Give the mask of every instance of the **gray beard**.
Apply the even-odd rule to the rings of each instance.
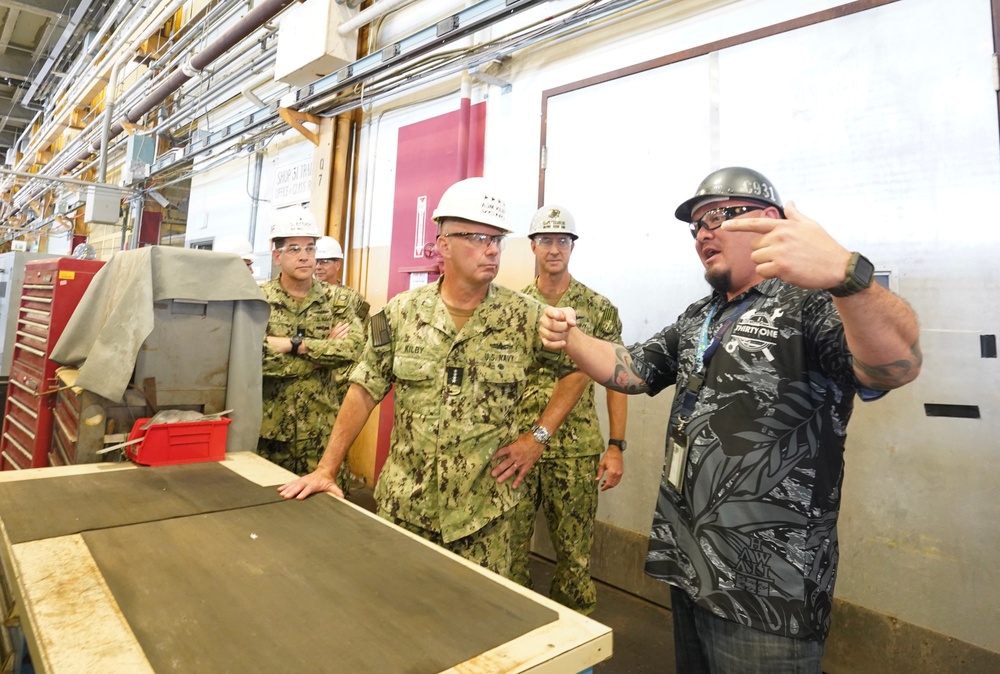
[[[731,277],[729,271],[723,271],[714,273],[706,272],[705,275],[705,279],[713,289],[721,293],[727,293],[730,291],[731,283]]]

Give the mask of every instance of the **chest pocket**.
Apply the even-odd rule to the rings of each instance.
[[[432,382],[434,375],[433,364],[428,360],[410,357],[403,357],[397,356],[393,361],[392,374],[398,385],[405,387],[414,387],[429,386]]]
[[[494,423],[506,423],[511,421],[523,394],[526,377],[525,364],[519,363],[491,364],[477,364],[472,372],[472,395],[479,412],[484,419],[490,419]]]

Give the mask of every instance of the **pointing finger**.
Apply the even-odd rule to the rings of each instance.
[[[760,234],[766,234],[772,231],[780,221],[768,218],[746,218],[744,219],[733,219],[725,221],[722,225],[722,228],[727,231],[738,232],[752,232]]]

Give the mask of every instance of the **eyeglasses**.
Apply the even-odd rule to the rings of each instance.
[[[308,256],[314,256],[316,252],[316,245],[307,245],[304,247],[297,245],[288,245],[278,249],[281,252],[295,256],[304,251]]]
[[[502,251],[505,247],[507,235],[492,235],[480,233],[468,232],[455,232],[457,233],[440,234],[444,237],[457,237],[465,239],[477,247],[485,249],[494,244]]]
[[[334,258],[325,258],[323,259],[318,259],[316,263],[320,266],[326,266],[331,265],[338,260]]]
[[[718,228],[726,221],[749,212],[759,210],[765,210],[760,206],[734,206],[730,207],[723,207],[714,209],[707,212],[698,220],[689,224],[692,237],[696,239],[701,226],[710,231]]]
[[[568,249],[574,240],[570,236],[560,236],[556,237],[548,236],[538,236],[534,238],[537,247],[549,248],[554,245],[561,249]]]

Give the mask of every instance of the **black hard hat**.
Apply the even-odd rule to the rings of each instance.
[[[746,167],[726,167],[718,170],[708,175],[700,184],[695,195],[681,203],[675,211],[675,217],[685,223],[691,222],[692,212],[700,203],[714,199],[746,199],[777,207],[782,210],[780,198],[772,183],[762,174]]]

